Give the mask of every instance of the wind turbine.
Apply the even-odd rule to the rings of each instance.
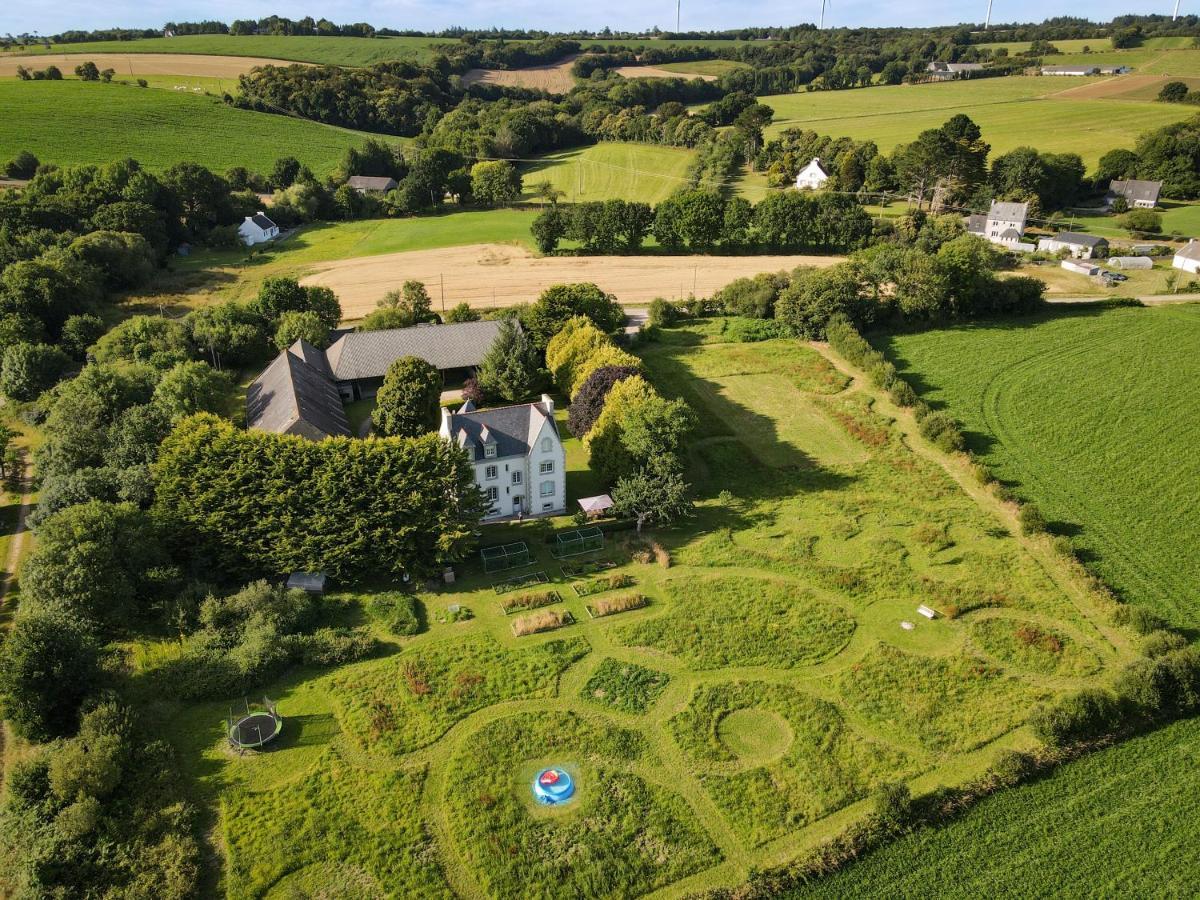
[[[1172,21],[1176,20],[1178,16],[1179,4],[1179,0],[1176,0],[1172,17]]]
[[[676,9],[677,14],[676,31],[677,35],[680,31],[680,12],[681,0],[677,0]]]
[[[984,29],[985,31],[989,28],[990,24],[990,20],[992,11],[992,6],[993,0],[988,0],[987,12],[986,16]],[[1178,3],[1178,0],[1175,1]]]
[[[822,0],[820,18],[819,30],[823,30],[824,25],[823,27],[826,6],[827,2],[830,7],[832,6],[832,0]]]

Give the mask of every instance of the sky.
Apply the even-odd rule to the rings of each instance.
[[[476,28],[495,26],[540,28],[553,31],[613,29],[635,31],[652,28],[674,29],[675,0],[607,0],[601,3],[572,0],[552,4],[539,0],[319,0],[310,3],[242,2],[227,0],[190,0],[186,3],[157,0],[59,0],[53,3],[18,2],[9,5],[0,17],[0,32],[52,34],[72,29],[97,29],[115,27],[159,27],[166,21],[214,19],[227,22],[240,18],[258,18],[275,13],[292,18],[324,16],[338,23],[365,21],[377,27],[432,30],[453,26]],[[984,20],[987,0],[906,0],[900,4],[873,0],[827,0],[826,26],[920,26]],[[821,0],[802,0],[798,3],[764,0],[751,4],[722,0],[682,0],[681,28],[704,30],[817,22]],[[994,0],[993,22],[1038,21],[1058,15],[1085,15],[1096,22],[1129,12],[1171,14],[1173,0],[1155,0],[1136,4],[1099,0],[1083,6],[1064,0]],[[1181,5],[1181,12],[1192,12],[1200,0],[1188,0]]]

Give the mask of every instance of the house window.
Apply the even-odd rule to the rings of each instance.
[[[555,492],[555,482],[552,480],[547,480],[540,483],[540,496],[544,497],[553,496]]]
[[[547,453],[552,451],[553,445],[552,439],[548,437],[542,439],[541,446],[542,452]]]
[[[522,482],[522,472],[518,471],[512,472],[511,481],[512,485],[520,485]]]
[[[484,450],[486,458],[495,458],[497,453],[497,449],[495,444],[485,445],[485,450]]]
[[[488,480],[495,480],[498,476],[498,467],[495,465],[488,465],[485,469],[485,478]]]
[[[551,460],[547,461],[541,461],[539,468],[539,474],[552,474],[554,471],[554,461]]]
[[[498,487],[489,487],[487,490],[487,499],[490,503],[494,503],[498,501]]]

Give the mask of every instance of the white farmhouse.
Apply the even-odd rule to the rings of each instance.
[[[272,240],[278,237],[280,228],[261,211],[251,216],[247,216],[238,229],[239,235],[246,246],[252,246]]]
[[[439,435],[466,451],[474,466],[476,483],[485,493],[490,504],[485,520],[524,515],[554,515],[566,512],[565,452],[554,418],[554,401],[543,394],[540,402],[478,410],[469,401],[455,413],[443,409]]]
[[[819,158],[814,158],[798,173],[795,183],[797,189],[806,190],[816,190],[824,187],[830,176],[824,170],[820,164]]]
[[[1022,240],[1028,213],[1028,203],[1021,203],[993,201],[987,215],[973,215],[966,217],[965,223],[968,232],[984,238],[990,242],[1010,249],[1029,253],[1036,249],[1036,245]]]
[[[1200,244],[1193,238],[1186,246],[1177,251],[1173,258],[1173,267],[1192,274],[1200,273]]]

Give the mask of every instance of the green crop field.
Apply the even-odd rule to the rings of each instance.
[[[977,776],[1002,748],[1027,746],[1032,738],[1021,724],[1038,700],[1105,677],[1129,655],[1128,638],[1106,624],[1107,608],[1042,545],[1017,540],[1000,502],[955,480],[956,468],[887,416],[883,401],[813,348],[791,340],[729,344],[723,319],[663,332],[642,354],[649,378],[666,394],[685,397],[705,423],[689,447],[688,476],[699,500],[695,520],[650,534],[613,533],[603,549],[565,561],[552,558],[544,521],[485,526],[486,544],[526,540],[533,560],[515,571],[487,575],[475,558],[458,564],[454,585],[416,591],[426,631],[410,638],[388,634],[383,619],[368,620],[388,645],[386,654],[329,672],[300,671],[266,688],[286,722],[273,752],[237,758],[222,747],[222,703],[177,708],[163,730],[180,752],[196,800],[212,814],[230,897],[330,894],[349,884],[362,895],[433,897],[453,892],[501,897],[680,895],[745,879],[750,867],[787,859],[864,813],[870,793],[884,781],[917,779],[925,787]],[[500,591],[512,576],[539,575],[570,622],[551,632],[518,637]],[[531,798],[531,778],[549,764],[564,768],[578,784],[579,796],[566,807],[542,808]],[[569,493],[596,489],[575,438],[566,440]],[[619,590],[646,597],[642,608],[593,619],[588,606]],[[178,650],[165,641],[134,654],[142,672]],[[576,569],[581,560],[626,577],[621,588]],[[370,604],[370,589],[328,601]],[[922,602],[943,611],[931,622],[915,613]]]
[[[1193,827],[1200,808],[1200,720],[1190,720],[1096,753],[1066,766],[1041,781],[990,797],[958,821],[943,828],[920,830],[872,854],[837,875],[789,893],[789,898],[854,898],[880,896],[899,898],[955,898],[1057,896],[1163,897],[1191,895],[1200,876],[1200,831]]]
[[[658,203],[686,183],[686,173],[695,155],[691,150],[653,145],[616,142],[604,142],[599,144],[555,153],[522,167],[526,200],[536,200],[534,185],[547,180],[556,188],[564,192],[566,201],[573,202],[618,199]]]
[[[0,81],[0,107],[7,113],[0,117],[0,159],[9,159],[22,150],[31,150],[40,160],[63,165],[100,164],[131,156],[150,169],[161,169],[186,159],[220,172],[238,164],[254,171],[269,171],[277,157],[292,155],[321,175],[335,168],[347,148],[364,143],[366,135],[305,120],[232,108],[214,97],[174,91],[142,89],[128,85],[78,82],[24,82],[13,79]]]
[[[130,53],[165,53],[259,57],[333,65],[364,66],[389,60],[404,59],[423,62],[433,56],[432,47],[438,44],[453,43],[452,39],[416,37],[385,37],[377,38],[255,35],[238,36],[222,35],[185,35],[172,38],[150,38],[131,41],[106,41],[82,43],[55,44],[48,50],[41,45],[15,49],[7,55],[46,54]]]
[[[1196,451],[1200,413],[1200,361],[1194,351],[1200,338],[1200,305],[1138,309],[1067,311],[1026,320],[969,326],[887,339],[886,349],[930,401],[944,404],[967,425],[969,442],[1002,479],[1012,483],[1080,546],[1103,578],[1131,600],[1149,606],[1183,627],[1200,624],[1200,557],[1195,552],[1200,536],[1194,485],[1200,477],[1200,455]]]
[[[1010,77],[955,82],[764,96],[761,100],[775,110],[775,119],[767,131],[770,136],[786,128],[806,128],[832,136],[875,141],[883,153],[915,138],[920,131],[939,126],[956,113],[965,113],[979,125],[995,156],[1026,144],[1045,152],[1077,152],[1091,169],[1108,150],[1133,146],[1139,134],[1195,115],[1192,107],[1138,101],[1055,97],[1051,94],[1093,81],[1081,78]]]

